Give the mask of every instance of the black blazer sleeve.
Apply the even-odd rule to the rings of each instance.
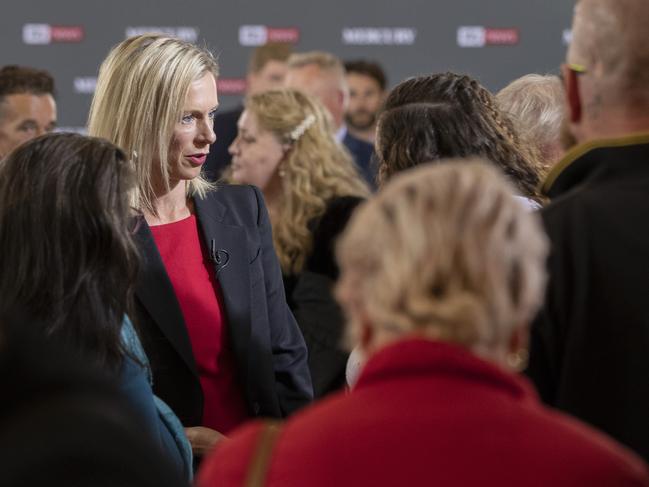
[[[313,392],[309,370],[307,363],[307,350],[302,335],[286,302],[281,270],[273,245],[270,221],[263,197],[259,189],[253,187],[258,207],[258,226],[260,238],[260,249],[259,256],[263,269],[263,285],[266,295],[274,377],[276,390],[283,415],[287,415],[311,401],[313,397]]]

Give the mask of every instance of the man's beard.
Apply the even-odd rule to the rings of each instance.
[[[347,125],[353,129],[361,131],[369,129],[373,127],[375,123],[377,118],[376,113],[372,113],[364,110],[360,110],[352,113],[345,114],[345,118]]]

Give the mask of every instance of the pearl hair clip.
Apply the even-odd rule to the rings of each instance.
[[[312,114],[310,114],[294,129],[289,134],[291,141],[295,142],[311,127],[316,120],[316,117]]]

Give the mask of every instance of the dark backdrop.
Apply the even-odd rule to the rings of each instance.
[[[241,94],[248,56],[253,46],[268,39],[292,42],[297,50],[325,49],[347,59],[363,57],[378,60],[385,66],[391,86],[408,76],[434,71],[451,70],[473,74],[492,90],[499,89],[516,77],[531,72],[556,72],[565,52],[573,2],[565,0],[351,0],[344,2],[333,0],[236,0],[232,1],[126,0],[3,0],[0,18],[0,65],[17,63],[48,69],[56,77],[60,126],[77,129],[84,126],[99,65],[111,47],[130,34],[158,29],[206,45],[218,54],[221,66],[220,97],[224,109],[236,104]]]

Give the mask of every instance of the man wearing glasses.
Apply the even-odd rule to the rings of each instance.
[[[577,143],[549,173],[542,189],[552,202],[541,213],[552,244],[552,254],[549,261],[550,277],[545,306],[532,327],[528,373],[546,402],[578,417],[605,431],[649,460],[649,30],[649,2],[645,0],[577,0],[573,25],[573,38],[562,70],[566,104],[566,118],[563,141]]]

